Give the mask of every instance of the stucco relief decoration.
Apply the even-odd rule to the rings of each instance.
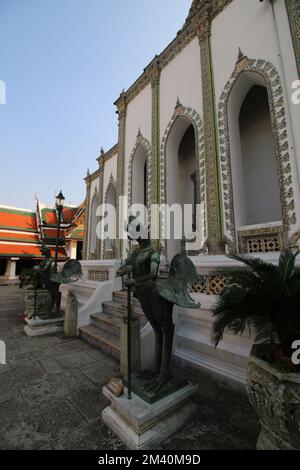
[[[207,223],[206,218],[206,195],[205,172],[205,158],[203,125],[199,114],[193,109],[182,105],[178,98],[173,115],[167,126],[162,139],[160,154],[160,182],[161,186],[160,188],[161,204],[167,203],[167,197],[166,190],[167,186],[166,175],[166,147],[168,138],[172,127],[178,117],[181,116],[186,117],[194,127],[196,146],[196,159],[197,165],[196,169],[197,173],[197,178],[199,182],[199,198],[198,203],[203,204],[204,208],[203,215],[204,218],[202,222],[204,226],[204,234],[206,237],[206,227]],[[162,239],[162,245],[164,245],[164,241]]]
[[[279,75],[273,64],[267,61],[259,59],[250,59],[239,50],[239,55],[235,68],[220,97],[218,108],[218,125],[220,154],[221,176],[224,210],[225,228],[226,232],[232,240],[236,240],[234,215],[230,149],[228,123],[228,103],[231,91],[240,75],[245,72],[252,72],[257,74],[264,79],[268,94],[276,157],[278,177],[280,187],[282,214],[283,224],[287,232],[296,222],[295,205],[293,195],[292,177],[290,161],[286,115],[284,103],[283,91]]]

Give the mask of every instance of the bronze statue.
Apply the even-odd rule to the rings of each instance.
[[[135,297],[140,301],[143,312],[153,328],[155,336],[155,355],[154,368],[144,374],[149,380],[145,387],[148,392],[158,393],[168,382],[172,377],[170,367],[174,329],[172,314],[174,304],[187,308],[197,308],[201,305],[195,302],[190,296],[188,290],[198,277],[195,267],[189,258],[183,254],[177,254],[171,262],[169,278],[165,279],[158,279],[160,259],[160,251],[152,247],[148,234],[148,230],[139,223],[137,219],[131,216],[127,230],[129,240],[134,238],[131,232],[138,232],[138,246],[132,252],[118,271],[117,275],[121,276],[128,274],[132,276],[125,280],[125,285],[133,288]]]
[[[22,285],[32,285],[35,290],[43,289],[47,289],[51,296],[52,301],[49,309],[51,313],[55,303],[56,307],[56,313],[60,315],[60,308],[61,296],[59,290],[60,284],[72,282],[80,277],[81,273],[81,266],[79,261],[75,260],[68,260],[64,265],[61,272],[53,272],[53,268],[52,266],[53,260],[50,249],[43,243],[40,250],[44,258],[38,266],[34,266],[32,270],[23,273],[22,278],[23,276]]]

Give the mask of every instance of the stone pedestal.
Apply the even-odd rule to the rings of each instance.
[[[127,397],[127,389],[124,387],[124,394],[118,397],[113,394],[107,387],[102,388],[104,395],[111,401],[111,405],[106,408],[102,411],[102,418],[104,422],[122,441],[129,449],[136,450],[154,449],[173,434],[179,430],[183,425],[191,420],[197,411],[197,406],[192,402],[191,398],[198,390],[198,385],[189,384],[184,387],[156,402],[151,405],[133,393],[130,401]]]
[[[31,319],[36,311],[36,318],[38,317],[42,318],[50,312],[53,305],[52,298],[50,292],[46,289],[39,289],[35,290],[34,288],[29,287],[25,287],[23,291],[25,307],[25,316],[29,319]]]
[[[74,292],[70,290],[69,290],[67,298],[66,309],[65,307],[64,328],[64,336],[68,338],[76,337],[78,333],[77,332],[78,309],[78,301],[76,296]]]
[[[41,318],[37,316],[35,319],[31,318],[32,319],[25,318],[27,325],[25,325],[24,330],[27,336],[33,337],[34,336],[41,336],[61,332],[63,331],[64,321],[64,317],[60,316],[56,316],[52,315],[52,316]]]

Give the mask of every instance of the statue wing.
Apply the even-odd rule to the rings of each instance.
[[[80,262],[76,260],[71,259],[66,262],[63,267],[61,272],[51,274],[51,281],[59,284],[64,283],[68,283],[72,282],[80,277],[82,273],[81,266]]]
[[[159,294],[165,299],[172,303],[185,308],[197,308],[201,305],[190,297],[189,291],[198,278],[198,275],[194,265],[190,259],[185,254],[178,254],[172,259],[169,277],[158,286]]]

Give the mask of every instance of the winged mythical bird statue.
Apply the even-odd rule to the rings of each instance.
[[[70,283],[78,280],[82,273],[80,262],[72,259],[67,261],[60,272],[54,272],[52,267],[53,261],[50,250],[46,245],[42,244],[40,250],[44,258],[39,265],[28,271],[23,274],[22,287],[25,285],[33,285],[36,291],[40,289],[47,289],[51,297],[51,300],[49,309],[50,313],[56,304],[56,313],[60,314],[60,302],[61,298],[59,290],[60,284],[65,283]]]
[[[189,294],[190,287],[197,281],[198,276],[194,264],[185,254],[177,254],[172,260],[168,279],[158,279],[160,259],[160,251],[152,247],[149,237],[142,236],[149,230],[144,228],[135,217],[131,216],[127,229],[129,240],[137,239],[138,245],[127,258],[125,262],[118,270],[117,275],[122,276],[128,273],[129,277],[124,282],[126,286],[130,286],[134,290],[134,295],[140,302],[143,312],[153,328],[155,337],[155,358],[153,370],[145,372],[149,382],[144,387],[149,392],[158,393],[172,377],[170,366],[174,331],[174,326],[172,318],[173,306],[177,305],[186,308],[199,308],[200,304],[194,301]]]

